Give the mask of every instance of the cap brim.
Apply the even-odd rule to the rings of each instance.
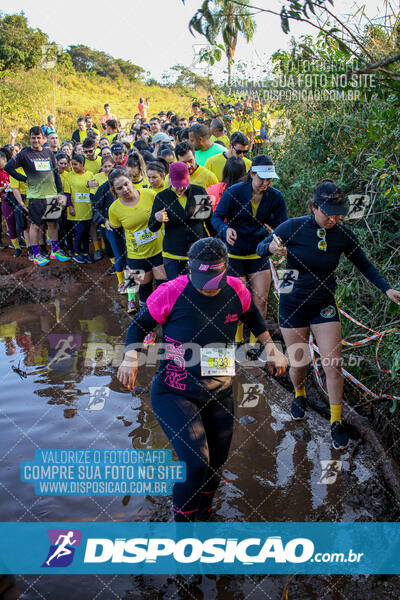
[[[322,212],[328,216],[338,215],[342,215],[343,216],[347,214],[349,209],[347,205],[345,204],[339,204],[341,205],[336,204],[320,203],[319,206]]]
[[[226,268],[221,272],[217,274],[211,272],[207,273],[198,271],[191,268],[190,270],[192,285],[197,289],[211,290],[215,290],[223,288],[226,284],[226,276],[227,272]]]
[[[255,173],[262,179],[279,179],[279,177],[273,167],[268,169],[267,169],[263,166],[258,166],[256,165],[251,167],[251,171]]]

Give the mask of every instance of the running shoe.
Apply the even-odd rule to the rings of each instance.
[[[127,312],[130,313],[136,312],[137,308],[136,310],[135,300],[130,300],[129,299],[128,304]]]
[[[82,255],[86,263],[91,264],[95,263],[94,262],[94,260],[90,254],[85,254],[87,253],[83,254]]]
[[[116,265],[112,264],[108,271],[105,273],[108,275],[114,275],[116,273],[115,266]]]
[[[154,343],[156,338],[156,335],[154,331],[153,331],[146,335],[146,336],[143,342],[143,345],[150,345]]]
[[[28,259],[29,261],[33,261],[34,259],[33,253],[31,248],[28,248]]]
[[[41,267],[46,265],[50,262],[49,259],[40,254],[38,254],[38,255],[34,257],[33,261],[36,266],[40,266]]]
[[[99,249],[100,250],[95,250],[94,255],[94,261],[97,261],[102,259],[103,255],[102,251]]]
[[[339,450],[343,450],[347,448],[349,444],[349,437],[345,427],[338,421],[335,421],[331,426],[332,445],[334,449]]]
[[[125,283],[123,282],[118,285],[118,293],[121,294],[126,294],[128,293],[126,287]]]
[[[61,262],[65,262],[71,259],[60,249],[56,251],[51,253],[49,257],[52,260],[57,260]]]
[[[291,407],[291,415],[293,420],[300,420],[304,419],[305,415],[306,405],[306,398],[302,396],[297,396],[299,397],[294,397]]]
[[[74,253],[72,257],[72,261],[73,259],[76,263],[83,264],[86,262],[84,257],[80,254],[78,253]]]
[[[50,257],[49,256],[48,251],[47,253],[47,248],[46,244],[43,244],[39,246],[40,254],[46,258]]]
[[[22,252],[20,248],[18,248],[17,250],[16,248],[14,255],[13,254],[14,258],[20,257]]]

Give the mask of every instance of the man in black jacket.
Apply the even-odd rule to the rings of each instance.
[[[181,162],[171,163],[169,174],[171,186],[156,195],[148,226],[151,231],[158,231],[164,222],[165,232],[163,243],[163,260],[168,280],[174,279],[185,271],[188,259],[188,249],[196,241],[216,233],[211,223],[212,208],[210,200],[204,188],[190,183],[189,171],[187,165]]]

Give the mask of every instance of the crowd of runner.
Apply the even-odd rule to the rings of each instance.
[[[152,386],[152,408],[181,460],[187,461],[187,481],[174,487],[174,511],[178,520],[204,519],[208,514],[230,444],[233,422],[231,387],[235,358],[228,345],[244,343],[243,325],[247,325],[256,356],[263,353],[270,373],[283,374],[289,362],[272,341],[265,322],[271,279],[270,256],[287,258],[287,271],[293,275],[280,283],[279,323],[287,348],[294,391],[291,414],[296,421],[306,417],[306,365],[297,363],[293,349],[308,343],[310,328],[316,338],[325,372],[331,412],[331,432],[334,449],[346,449],[350,440],[341,420],[343,377],[341,369],[341,322],[335,296],[335,271],[342,253],[389,299],[400,304],[400,296],[368,260],[351,230],[341,222],[348,209],[341,188],[328,179],[316,183],[312,200],[303,217],[289,219],[283,194],[271,184],[279,178],[271,158],[261,150],[270,132],[270,121],[257,99],[217,106],[209,95],[206,108],[194,101],[190,117],[162,111],[148,119],[149,99],[140,98],[132,126],[124,131],[107,103],[97,125],[91,114],[79,118],[70,140],[60,142],[54,116],[50,115],[45,125],[30,128],[27,148],[13,142],[0,149],[0,178],[1,208],[9,239],[2,247],[12,247],[17,258],[26,246],[27,257],[40,269],[52,261],[74,261],[82,266],[109,257],[109,274],[115,274],[118,293],[128,295],[128,312],[135,313],[127,335],[127,349],[117,377],[130,389],[134,388],[138,345],[153,343],[157,325],[163,325],[162,341],[168,347]],[[201,350],[196,360],[186,355],[188,343],[196,343]],[[204,352],[207,342],[228,346]]]

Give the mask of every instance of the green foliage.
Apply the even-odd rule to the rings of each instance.
[[[12,15],[0,15],[0,69],[2,70],[23,68],[28,69],[32,68],[40,64],[43,56],[43,47],[49,44],[48,36],[39,29],[34,29],[29,27],[25,15],[23,13]]]
[[[73,45],[68,49],[68,53],[71,59],[73,67],[79,72],[87,72],[92,73],[115,80],[124,76],[130,81],[135,81],[141,78],[144,73],[144,69],[134,64],[130,61],[114,58],[105,52],[92,49],[84,45]]]

